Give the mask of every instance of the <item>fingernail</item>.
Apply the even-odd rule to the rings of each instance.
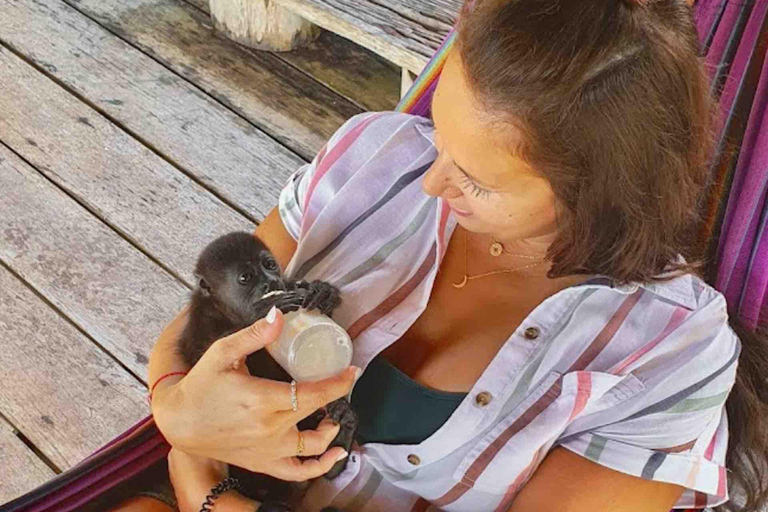
[[[348,456],[348,453],[345,451],[343,451],[337,458],[336,460],[337,462],[342,460]]]
[[[362,374],[362,369],[358,367],[355,367],[355,374],[354,381],[357,382],[357,381],[360,377]]]
[[[277,315],[277,310],[276,306],[273,306],[269,311],[266,317],[266,321],[270,324],[272,324],[275,322]]]

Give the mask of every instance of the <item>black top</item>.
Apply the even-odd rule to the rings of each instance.
[[[376,356],[372,361],[356,384],[351,399],[352,406],[359,418],[358,433],[358,443],[413,444],[420,443],[436,432],[447,420],[465,398],[467,393],[438,391],[419,384],[395,367],[381,356]]]

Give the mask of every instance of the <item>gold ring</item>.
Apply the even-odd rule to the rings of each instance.
[[[303,435],[301,431],[299,431],[298,434],[298,443],[297,456],[301,456],[304,450],[304,440]]]

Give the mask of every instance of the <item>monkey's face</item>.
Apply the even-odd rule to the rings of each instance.
[[[208,291],[232,320],[238,323],[251,323],[257,319],[251,318],[254,314],[254,304],[266,294],[273,291],[286,289],[279,265],[268,250],[261,250],[251,258],[232,262],[217,273],[213,280],[204,278],[200,280],[200,288],[208,286]]]

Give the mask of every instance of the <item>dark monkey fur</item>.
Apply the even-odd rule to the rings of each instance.
[[[283,279],[280,268],[270,251],[255,235],[245,232],[233,232],[220,237],[208,245],[199,256],[195,272],[198,283],[191,296],[188,322],[179,340],[178,351],[188,365],[193,366],[214,341],[244,328],[267,315],[273,305],[285,313],[303,308],[316,309],[329,316],[340,303],[339,291],[334,287],[322,281],[306,282],[287,282]],[[240,480],[244,494],[263,503],[259,510],[263,512],[282,512],[291,510],[285,504],[295,485],[266,475],[253,473],[231,465],[229,473]],[[314,429],[325,414],[342,425],[331,446],[341,446],[349,453],[357,426],[357,418],[345,398],[328,404],[325,412],[321,410],[298,424],[299,430]],[[263,349],[248,355],[246,362],[250,373],[255,376],[289,382],[292,377]],[[348,463],[346,458],[335,464],[325,477],[334,479]],[[262,298],[266,293],[282,289],[284,293]],[[323,512],[334,512],[335,508],[326,508]]]

